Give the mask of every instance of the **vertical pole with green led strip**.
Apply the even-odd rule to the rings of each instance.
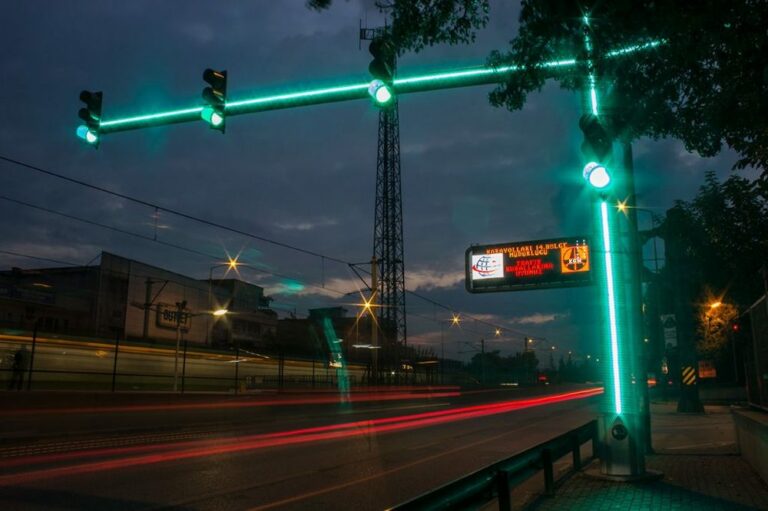
[[[645,476],[644,449],[644,423],[641,419],[641,386],[646,384],[636,355],[641,336],[640,308],[635,287],[639,285],[638,269],[633,254],[634,227],[625,215],[617,209],[618,198],[631,195],[632,182],[620,159],[613,157],[613,141],[606,120],[600,113],[597,73],[592,56],[592,35],[588,17],[584,17],[584,34],[586,75],[585,112],[580,121],[580,127],[584,134],[582,149],[586,164],[582,173],[590,188],[590,206],[593,212],[593,227],[597,250],[594,257],[598,278],[596,293],[596,303],[600,316],[602,350],[606,363],[601,364],[605,392],[600,425],[601,471],[607,478],[630,479]]]

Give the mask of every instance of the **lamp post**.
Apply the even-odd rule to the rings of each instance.
[[[173,392],[178,392],[178,369],[181,335],[181,330],[182,320],[186,318],[191,318],[201,314],[186,311],[187,300],[183,300],[176,303],[176,341],[174,357],[174,369]],[[225,315],[229,312],[227,309],[218,309],[214,311],[205,311],[206,318],[211,315],[217,317],[221,317]]]
[[[238,261],[237,257],[233,258],[229,258],[229,261],[216,264],[211,266],[209,270],[208,289],[208,310],[213,310],[213,301],[212,282],[214,269],[222,267],[227,267],[227,273],[231,270],[237,271],[238,266],[247,266],[246,264]],[[211,333],[210,317],[206,317],[206,345],[210,345],[210,331]]]

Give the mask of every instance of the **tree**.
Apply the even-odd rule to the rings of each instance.
[[[691,268],[695,295],[699,297],[699,302],[707,304],[716,300],[723,301],[724,294],[738,308],[743,309],[750,305],[762,292],[762,283],[755,276],[765,261],[765,255],[768,250],[768,190],[762,183],[751,183],[746,179],[732,174],[724,183],[719,182],[714,172],[706,172],[704,183],[695,198],[690,202],[677,201],[675,208],[682,213],[683,223],[672,235],[678,236],[686,249],[685,258]],[[717,296],[713,299],[707,296],[709,288]]]
[[[523,65],[523,71],[513,74],[490,94],[491,104],[514,110],[522,108],[529,93],[540,90],[547,79],[555,79],[567,90],[585,90],[587,76],[583,65],[576,71],[539,67],[536,63],[568,57],[586,61],[583,17],[589,15],[594,51],[598,57],[607,51],[653,40],[665,42],[657,50],[639,52],[620,58],[595,59],[602,109],[611,135],[624,142],[641,137],[673,137],[682,140],[687,150],[706,156],[715,155],[726,144],[740,155],[736,168],[751,166],[762,169],[761,179],[768,184],[768,36],[768,13],[763,0],[749,0],[681,2],[673,0],[626,0],[571,2],[560,0],[522,0],[519,33],[506,50],[494,51],[489,58],[490,65],[512,64]],[[488,20],[488,0],[382,0],[376,4],[391,17],[394,37],[400,52],[415,51],[439,43],[469,43]],[[322,8],[329,6],[331,0],[310,0],[310,5]]]
[[[714,294],[707,290],[707,299],[701,302],[699,307],[697,351],[703,355],[713,356],[717,354],[731,341],[732,327],[739,315],[738,310],[733,304],[722,301]]]

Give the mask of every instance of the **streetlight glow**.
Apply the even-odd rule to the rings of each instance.
[[[228,309],[218,309],[212,312],[212,314],[213,316],[220,317],[225,315],[229,313]]]

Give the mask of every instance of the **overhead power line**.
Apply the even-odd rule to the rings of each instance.
[[[349,264],[348,262],[340,259],[278,241],[262,236],[198,217],[151,202],[121,193],[74,178],[2,155],[0,155],[0,160],[59,179],[91,189],[160,211],[172,214],[182,218],[251,238],[277,246],[342,264]]]
[[[342,259],[292,245],[176,210],[139,198],[118,192],[74,178],[0,154],[0,161],[24,168],[80,186],[174,215],[185,219],[294,251],[351,267],[358,265]],[[172,248],[216,260],[218,257],[195,249],[167,242],[148,236],[79,217],[52,209],[0,195],[0,199],[87,224],[163,245]],[[465,320],[472,320],[501,330],[524,335],[524,333],[459,311],[454,307],[438,302],[406,288],[405,292],[417,298],[455,314],[461,314]],[[255,270],[280,278],[299,280],[293,277],[250,266]],[[327,290],[340,295],[349,293],[305,282],[310,287]],[[74,265],[70,263],[20,254],[19,256],[33,258],[59,264]],[[16,255],[6,251],[0,252]]]

